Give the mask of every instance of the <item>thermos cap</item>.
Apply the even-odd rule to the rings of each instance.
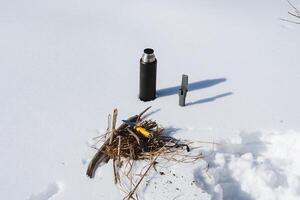
[[[141,57],[143,63],[150,63],[155,61],[156,59],[154,54],[154,50],[150,48],[146,48],[145,50],[144,48],[144,54],[143,52],[142,59]]]

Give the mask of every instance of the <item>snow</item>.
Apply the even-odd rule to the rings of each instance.
[[[164,126],[176,130],[175,137],[219,143],[220,145],[205,144],[202,149],[207,155],[203,161],[190,165],[170,166],[165,170],[166,176],[158,175],[140,197],[146,199],[245,199],[299,199],[299,169],[300,101],[300,77],[299,62],[300,26],[279,20],[291,17],[286,13],[293,10],[286,1],[278,0],[251,1],[219,0],[158,1],[134,0],[123,1],[117,0],[105,1],[99,0],[73,1],[67,0],[27,1],[0,1],[0,103],[1,107],[0,118],[0,199],[18,200],[23,199],[121,199],[120,193],[113,183],[111,164],[99,168],[94,179],[87,178],[85,172],[88,162],[96,151],[90,147],[94,142],[92,138],[104,132],[107,126],[107,116],[116,106],[119,110],[118,122],[152,105],[152,117]],[[158,98],[154,101],[145,103],[138,100],[138,61],[145,46],[154,48],[158,61]],[[178,107],[178,97],[173,88],[179,85],[182,73],[188,75],[193,88],[187,95],[187,107]],[[295,0],[294,5],[300,7],[299,3]]]
[[[199,168],[194,171],[198,185],[212,196],[212,199],[299,199],[300,189],[299,165],[300,163],[297,154],[300,150],[297,140],[299,141],[299,133],[292,131],[281,132],[273,131],[262,131],[254,133],[242,133],[239,137],[240,142],[224,142],[213,154],[209,159],[204,162],[210,166],[208,170]]]
[[[51,198],[51,197],[59,192],[59,187],[57,183],[50,183],[46,189],[42,192],[36,195],[30,195],[32,196],[28,199],[30,200],[34,200],[47,199]]]

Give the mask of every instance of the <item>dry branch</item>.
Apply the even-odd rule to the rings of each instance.
[[[295,6],[288,0],[287,2],[288,2],[290,6],[294,9],[294,12],[290,12],[289,10],[288,14],[295,18],[300,19],[300,13],[299,9]],[[295,20],[283,19],[281,18],[280,20],[296,24],[300,24],[300,22],[294,21]]]
[[[150,169],[155,163],[160,154],[160,152],[152,161],[149,165],[145,172],[143,174],[138,182],[135,186],[132,191],[131,190],[127,197],[128,200],[131,198],[132,198],[132,197],[140,184]]]
[[[88,166],[88,168],[86,173],[91,179],[94,175],[95,170],[99,164],[106,163],[110,160],[110,157],[104,152],[106,147],[110,142],[110,140],[113,140],[112,135],[113,137],[113,131],[111,132],[112,136],[106,140],[94,156]],[[148,107],[138,115],[135,115],[127,119],[128,121],[135,122],[149,109],[152,107]],[[116,122],[117,113],[118,113],[117,109],[114,110],[113,121],[113,128],[111,129],[114,129]],[[124,123],[122,123],[115,131],[116,132],[120,132],[118,131],[122,130],[128,126]],[[109,132],[110,124],[110,122],[107,129],[107,132]],[[110,114],[108,117],[108,121],[110,121]]]

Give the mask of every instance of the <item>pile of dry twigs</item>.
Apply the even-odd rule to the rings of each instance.
[[[113,161],[113,167],[115,183],[118,184],[125,194],[125,199],[134,199],[134,195],[139,185],[148,172],[157,162],[158,157],[179,162],[190,162],[202,158],[202,155],[190,156],[181,153],[190,151],[189,142],[187,141],[182,141],[170,136],[166,135],[163,128],[154,121],[143,116],[150,107],[139,114],[131,117],[126,120],[116,129],[116,122],[118,113],[117,109],[114,110],[112,123],[112,127],[110,127],[110,114],[109,116],[107,132],[101,137],[102,145],[89,163],[86,174],[91,178],[92,178],[97,167],[102,164],[108,163],[109,159]],[[149,161],[140,173],[138,180],[134,180],[132,170],[133,163],[138,160],[147,160]],[[127,177],[130,186],[125,186],[121,179],[122,178]],[[122,176],[119,175],[123,172]]]

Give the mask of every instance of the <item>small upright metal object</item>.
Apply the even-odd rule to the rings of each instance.
[[[187,96],[188,88],[188,76],[183,74],[182,77],[181,87],[180,88],[178,93],[179,95],[179,105],[181,106],[185,106],[186,94]]]
[[[155,99],[156,97],[156,84],[157,64],[157,60],[154,54],[154,50],[150,48],[146,48],[140,60],[140,73],[139,92],[139,96],[140,100],[145,101],[150,101]]]

